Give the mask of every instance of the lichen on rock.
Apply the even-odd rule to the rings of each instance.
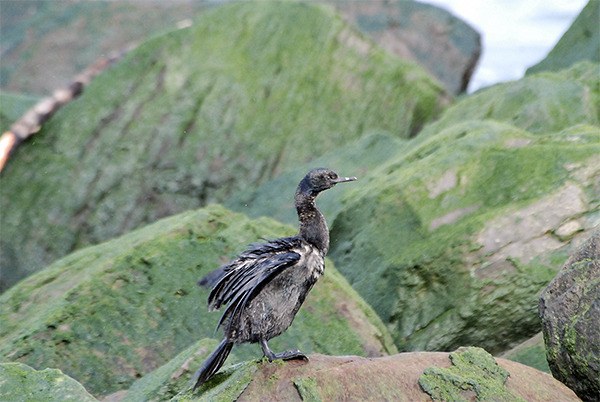
[[[449,368],[430,367],[425,370],[419,380],[419,386],[435,401],[462,401],[475,400],[479,401],[498,400],[525,401],[510,391],[505,384],[510,373],[499,366],[491,355],[480,348],[471,347],[452,352],[449,356],[453,366]]]

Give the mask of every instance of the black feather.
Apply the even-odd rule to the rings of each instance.
[[[227,339],[223,339],[215,351],[214,350],[203,364],[197,371],[194,376],[195,384],[193,388],[194,390],[200,386],[213,376],[220,368],[230,353],[233,346],[233,343],[227,341]]]

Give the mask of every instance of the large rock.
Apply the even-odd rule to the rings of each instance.
[[[111,241],[73,253],[23,281],[0,296],[0,360],[26,363],[35,368],[55,367],[73,377],[97,396],[125,389],[136,379],[164,364],[196,340],[204,338],[220,338],[220,333],[214,334],[220,313],[208,313],[206,305],[208,291],[196,286],[196,281],[244,248],[247,243],[292,234],[292,229],[269,219],[250,220],[244,216],[215,205],[168,218]],[[324,275],[309,295],[290,329],[270,343],[274,350],[297,348],[307,352],[377,356],[397,351],[388,332],[372,309],[364,302],[329,262]],[[246,359],[260,356],[260,348],[254,344],[234,348],[235,356]]]
[[[551,400],[574,401],[579,400],[572,391],[549,375],[515,362],[493,357],[480,348],[465,348],[449,354],[440,352],[415,352],[370,359],[354,356],[328,356],[317,354],[310,355],[308,363],[296,361],[285,362],[249,361],[226,367],[210,381],[195,392],[191,392],[189,379],[172,401],[256,401],[260,400],[303,401],[357,400],[366,401],[396,400],[400,401],[451,400],[512,400],[545,401]],[[159,391],[168,387],[171,381],[149,374],[157,392],[135,393],[136,383],[125,397],[124,401],[161,400],[167,399],[172,396]],[[188,379],[194,374],[183,366],[173,368],[177,378],[183,372]]]
[[[445,86],[450,93],[457,94],[465,92],[481,53],[480,36],[478,32],[462,20],[441,8],[415,1],[399,0],[380,0],[360,1],[330,0],[346,18],[374,39],[382,47],[404,59],[414,61],[423,66]]]
[[[402,150],[365,176],[343,197],[341,211],[333,220],[331,257],[353,286],[371,304],[391,330],[397,345],[401,350],[450,350],[465,344],[480,345],[495,354],[506,350],[539,332],[540,324],[536,311],[539,293],[556,274],[562,260],[578,242],[587,237],[598,223],[597,207],[600,201],[600,129],[598,125],[598,84],[597,65],[582,64],[561,73],[547,73],[484,90],[459,102],[408,144]]]
[[[79,99],[62,108],[32,141],[20,146],[3,172],[0,208],[2,271],[10,278],[23,277],[75,249],[103,241],[156,219],[211,202],[225,200],[233,191],[253,187],[285,169],[307,161],[373,130],[388,131],[399,137],[411,137],[449,101],[443,89],[419,67],[387,53],[338,17],[329,7],[289,2],[245,2],[219,7],[207,12],[192,28],[173,32],[142,44],[125,59],[94,80]]]
[[[423,140],[430,136],[434,136],[444,129],[467,120],[492,120],[505,122],[532,133],[549,133],[563,130],[578,124],[588,124],[597,126],[600,122],[600,91],[598,73],[600,67],[599,63],[581,62],[568,69],[557,72],[543,72],[527,76],[523,79],[486,88],[464,98],[453,107],[448,109],[438,120],[424,128],[416,140]]]
[[[559,273],[542,293],[540,298],[539,309],[547,352],[548,361],[553,375],[572,389],[585,401],[598,401],[600,396],[600,229],[568,259]]]
[[[98,401],[94,397],[87,392],[83,386],[73,379],[56,369],[46,369],[38,371],[22,363],[0,363],[0,400],[5,401],[30,401],[65,402],[69,401],[78,402]]]
[[[550,52],[542,61],[526,70],[528,74],[544,71],[555,71],[569,67],[577,62],[584,60],[588,60],[596,62],[600,62],[600,31],[598,28],[598,22],[600,14],[600,2],[597,0],[590,0],[569,28]]]

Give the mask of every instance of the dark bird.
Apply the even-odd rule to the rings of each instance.
[[[309,292],[324,270],[324,259],[329,247],[329,233],[325,219],[314,203],[319,192],[332,188],[338,183],[353,181],[357,177],[340,177],[330,169],[318,168],[310,171],[300,182],[295,193],[295,204],[299,219],[299,235],[252,245],[235,259],[200,280],[199,285],[212,287],[208,300],[209,311],[227,305],[218,324],[224,331],[224,338],[216,349],[196,372],[194,389],[206,382],[220,369],[235,343],[260,343],[263,352],[270,362],[276,359],[308,359],[297,349],[274,354],[266,342],[286,331]]]

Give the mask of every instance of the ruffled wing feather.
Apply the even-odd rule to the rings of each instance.
[[[289,237],[265,243],[252,245],[236,259],[220,268],[222,272],[210,293],[208,302],[210,310],[219,309],[222,305],[229,304],[218,323],[219,327],[226,318],[230,317],[232,322],[237,322],[244,308],[253,297],[275,276],[298,262],[302,256],[293,250],[301,246],[302,240],[297,237]]]

